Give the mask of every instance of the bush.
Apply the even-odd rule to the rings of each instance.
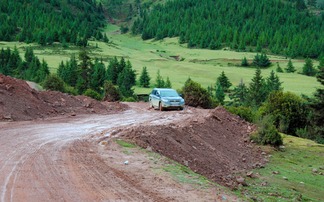
[[[66,84],[64,86],[64,92],[70,94],[70,95],[74,95],[74,96],[78,95],[78,94],[77,90],[73,87]]]
[[[120,93],[117,87],[115,87],[111,81],[105,81],[104,86],[104,99],[105,101],[114,102],[120,100]]]
[[[258,130],[254,137],[253,135],[251,138],[261,144],[266,145],[277,146],[275,147],[282,145],[283,143],[283,139],[277,130],[273,123],[273,118],[270,116],[266,116],[262,118],[262,119],[258,124]]]
[[[255,119],[255,115],[256,117],[255,113],[252,108],[248,107],[241,106],[237,107],[227,107],[227,110],[230,112],[239,116],[243,119],[249,122],[253,122]]]
[[[184,98],[187,105],[195,107],[210,108],[214,107],[213,105],[213,101],[210,95],[207,90],[202,87],[201,86],[200,84],[193,81],[189,78],[185,83],[184,87],[183,87],[181,92],[182,92]]]
[[[100,94],[92,89],[87,89],[84,93],[84,95],[92,98],[97,100],[101,100],[102,98]]]
[[[122,101],[127,102],[137,102],[137,100],[133,97],[126,97],[128,98],[123,98]]]
[[[45,88],[47,90],[57,91],[64,92],[65,88],[64,90],[64,81],[56,75],[52,74],[48,76],[47,77],[44,81],[43,84],[43,88]]]
[[[293,135],[295,135],[298,128],[304,128],[307,124],[307,118],[309,113],[309,109],[307,107],[305,100],[298,96],[290,92],[275,91],[269,94],[267,101],[263,104],[264,114],[262,115],[271,115],[274,119],[275,124],[281,133],[282,132]]]

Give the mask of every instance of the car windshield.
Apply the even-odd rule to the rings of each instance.
[[[163,97],[178,97],[179,96],[177,92],[175,91],[169,90],[167,91],[161,91],[160,93],[162,98]]]

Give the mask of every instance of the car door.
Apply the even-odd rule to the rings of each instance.
[[[154,107],[159,107],[160,95],[159,91],[157,90],[156,90],[154,95],[153,98],[154,96],[153,103]]]
[[[153,107],[157,107],[158,106],[157,103],[158,103],[157,100],[158,98],[156,94],[157,94],[157,90],[153,90],[150,95],[150,100],[151,104]]]

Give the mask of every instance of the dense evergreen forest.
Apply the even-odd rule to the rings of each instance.
[[[18,0],[0,0],[0,41],[19,41],[28,43],[33,42],[37,42],[42,45],[51,44],[54,42],[68,43],[72,43],[76,45],[83,46],[87,46],[87,41],[90,37],[94,37],[99,40],[104,39],[104,37],[99,29],[105,25],[104,9],[101,3],[97,4],[95,0]]]
[[[135,21],[131,30],[133,34],[141,34],[144,40],[154,38],[158,40],[168,37],[172,37],[179,36],[179,43],[188,43],[189,48],[195,47],[202,48],[218,49],[225,46],[234,49],[244,51],[261,51],[266,49],[276,54],[282,54],[291,57],[296,57],[300,56],[304,57],[317,58],[324,53],[324,14],[320,13],[313,13],[308,10],[304,1],[300,0],[280,1],[282,0],[247,0],[243,1],[231,0],[176,0],[172,1],[168,1],[164,4],[159,4],[155,6],[150,10],[142,10],[140,17]]]

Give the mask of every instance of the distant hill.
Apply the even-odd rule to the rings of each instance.
[[[101,33],[100,30],[105,24],[104,10],[102,5],[96,1],[88,0],[18,0],[0,0],[0,41],[20,41],[29,43],[32,42],[37,42],[42,45],[51,44],[54,42],[71,43],[82,46],[85,46],[87,41],[90,37],[94,37],[100,40],[104,37]]]
[[[133,34],[140,34],[144,40],[153,38],[158,40],[168,37],[179,37],[179,43],[187,43],[189,48],[201,48],[218,49],[225,47],[241,51],[269,51],[275,54],[282,54],[291,57],[296,57],[300,56],[304,57],[317,58],[324,54],[324,15],[322,11],[317,8],[319,4],[312,6],[308,5],[302,0],[247,0],[243,1],[231,0],[173,0],[162,4],[156,5],[152,8],[142,11],[140,17],[135,21],[131,30]]]

